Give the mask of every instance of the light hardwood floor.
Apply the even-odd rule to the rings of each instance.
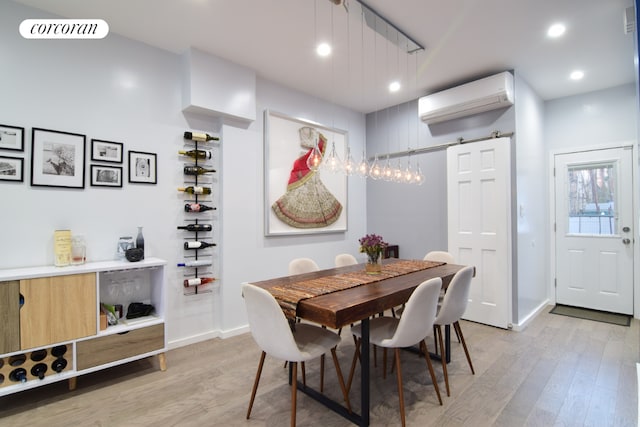
[[[635,319],[629,328],[550,314],[545,310],[523,332],[511,332],[469,322],[461,322],[477,374],[472,376],[460,345],[452,339],[453,360],[449,367],[452,396],[446,397],[440,364],[434,364],[443,395],[443,406],[438,405],[423,359],[409,352],[403,353],[402,361],[408,426],[638,426],[636,364],[640,359],[640,323]],[[251,420],[244,419],[260,352],[249,334],[223,340],[213,340],[170,351],[167,355],[168,370],[160,373],[155,357],[78,378],[78,388],[71,393],[62,382],[0,398],[0,426],[256,426],[283,426],[289,423],[290,395],[283,363],[267,357]],[[383,381],[379,367],[373,370],[371,426],[399,425],[396,383],[393,373]],[[299,392],[298,397],[298,426],[346,426],[351,424]],[[354,343],[345,329],[339,351],[342,370],[348,374]],[[325,393],[337,399],[340,395],[332,363],[326,363]],[[318,362],[307,365],[308,384],[318,386]],[[350,395],[354,408],[359,408],[358,388],[353,388]]]

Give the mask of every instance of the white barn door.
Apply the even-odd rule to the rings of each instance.
[[[448,206],[448,249],[454,256],[458,264],[476,266],[476,275],[472,282],[465,319],[507,329],[511,321],[511,285],[512,281],[511,228],[511,181],[510,138],[497,138],[480,142],[458,145],[447,148]]]

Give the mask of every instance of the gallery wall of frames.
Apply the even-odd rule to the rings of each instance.
[[[122,188],[126,172],[128,184],[157,184],[157,153],[152,153],[129,150],[125,159],[125,146],[123,142],[109,141],[92,137],[88,145],[86,135],[60,130],[46,129],[35,127],[31,128],[31,148],[29,157],[25,157],[25,134],[29,130],[22,127],[0,124],[0,181],[17,182],[24,182],[28,167],[31,187],[58,187],[76,189],[84,189],[88,182],[91,187]]]

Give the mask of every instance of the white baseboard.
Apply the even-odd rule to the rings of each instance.
[[[229,330],[223,331],[213,331],[202,334],[196,335],[182,339],[169,342],[167,346],[169,350],[178,348],[189,345],[194,344],[208,340],[218,338],[224,339],[229,338],[249,332],[251,331],[247,325],[241,327]]]
[[[205,333],[188,337],[183,339],[168,342],[167,346],[169,350],[174,349],[193,344],[220,337],[220,331],[211,331],[206,333]]]
[[[539,314],[544,310],[550,305],[550,301],[548,299],[543,302],[530,313],[519,323],[513,325],[512,330],[516,331],[520,331],[524,330],[529,323]]]

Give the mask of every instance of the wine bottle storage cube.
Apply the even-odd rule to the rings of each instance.
[[[129,321],[126,318],[130,305],[137,302],[151,305],[155,308],[150,316],[159,318],[164,317],[161,300],[162,296],[157,287],[150,285],[160,280],[156,276],[161,273],[161,269],[148,268],[144,269],[129,271],[117,271],[103,272],[99,273],[100,288],[99,301],[113,306],[122,305],[122,318],[118,319],[119,325],[125,324]],[[112,325],[106,328],[108,333]]]
[[[76,386],[74,378],[85,373],[118,365],[129,361],[158,355],[161,370],[166,369],[165,298],[164,268],[166,262],[157,258],[147,257],[139,262],[115,261],[94,262],[60,268],[52,266],[0,270],[0,396],[62,380],[69,380],[69,388]],[[153,309],[150,315],[124,321],[99,331],[99,312],[100,302],[123,305],[123,315],[132,302],[151,304]],[[127,345],[112,345],[107,357],[93,354],[104,342],[113,342]],[[98,361],[98,365],[90,365],[90,360]],[[81,361],[86,368],[78,368]],[[84,350],[79,358],[80,347]]]
[[[73,370],[72,361],[72,346],[68,343],[21,353],[12,354],[8,356],[0,357],[0,388],[18,385],[24,382],[33,381],[40,381],[59,374]]]

